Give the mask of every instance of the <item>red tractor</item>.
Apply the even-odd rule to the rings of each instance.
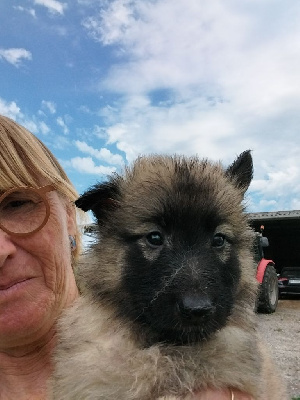
[[[256,276],[257,280],[260,284],[259,292],[256,306],[257,312],[264,313],[272,313],[276,310],[278,302],[279,295],[278,284],[278,279],[274,261],[269,259],[264,259],[264,253],[263,249],[269,245],[268,237],[263,236],[264,225],[260,226],[260,232],[256,233],[255,246],[254,244],[255,255],[255,259],[257,263],[257,271]]]

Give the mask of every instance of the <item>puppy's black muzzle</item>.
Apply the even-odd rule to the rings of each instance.
[[[195,324],[199,323],[208,318],[214,314],[216,310],[216,308],[209,297],[204,295],[196,294],[191,294],[187,293],[182,295],[177,304],[177,308],[179,315],[179,317],[188,322]]]

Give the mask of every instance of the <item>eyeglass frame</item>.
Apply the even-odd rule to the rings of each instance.
[[[46,194],[57,189],[52,185],[46,185],[39,188],[36,188],[28,186],[11,188],[4,192],[0,197],[0,205],[5,198],[12,193],[16,192],[21,190],[34,192],[41,197],[45,205],[46,209],[46,214],[42,223],[39,227],[30,232],[20,233],[10,231],[6,228],[2,226],[0,221],[0,229],[8,234],[12,236],[21,237],[26,237],[31,235],[41,230],[45,226],[48,221],[51,212],[50,207],[49,201],[46,196]]]

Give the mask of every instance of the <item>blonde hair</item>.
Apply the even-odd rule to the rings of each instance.
[[[0,193],[14,187],[29,186],[37,188],[41,186],[41,182],[45,181],[48,184],[52,184],[59,193],[66,199],[73,203],[78,197],[78,193],[56,158],[42,142],[25,128],[9,118],[0,115]],[[76,238],[77,246],[73,254],[76,260],[81,250],[81,235],[78,225],[77,227]],[[82,213],[79,217],[82,217]]]

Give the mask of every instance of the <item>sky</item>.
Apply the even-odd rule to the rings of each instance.
[[[219,161],[226,167],[244,150],[251,149],[254,162],[254,177],[245,201],[249,212],[300,210],[300,2],[292,0],[109,0],[1,0],[0,5],[0,114],[10,117],[26,127],[46,144],[62,164],[80,194],[92,185],[105,180],[109,174],[120,171],[138,156],[149,153],[192,155]]]

